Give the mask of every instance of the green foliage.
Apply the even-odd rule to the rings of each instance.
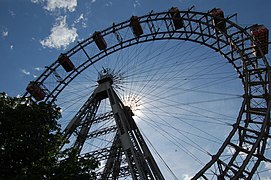
[[[76,150],[69,149],[62,152],[59,149],[63,142],[63,137],[60,131],[60,127],[56,121],[61,117],[59,109],[49,104],[42,103],[36,104],[21,98],[11,98],[4,94],[0,94],[0,175],[0,179],[65,179],[84,178],[89,179],[90,177],[94,179],[94,175],[90,172],[97,167],[98,163],[90,157],[86,158],[78,158],[77,155]],[[60,162],[59,159],[63,159]]]
[[[97,168],[99,164],[99,163],[90,156],[78,157],[77,155],[78,153],[76,149],[69,149],[64,153],[65,157],[62,161],[60,161],[59,165],[56,172],[54,172],[54,179],[93,179],[91,180],[96,179],[94,172],[93,174],[91,170]]]

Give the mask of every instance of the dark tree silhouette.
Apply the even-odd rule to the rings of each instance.
[[[12,179],[16,178],[39,179],[76,179],[74,178],[87,179],[91,178],[95,180],[95,175],[90,172],[98,166],[98,162],[90,157],[78,157],[76,151],[71,149],[62,151],[59,148],[63,142],[63,137],[60,131],[60,127],[57,121],[61,116],[60,112],[58,108],[49,104],[41,103],[37,104],[25,99],[8,97],[5,93],[1,93],[0,96],[0,179]]]

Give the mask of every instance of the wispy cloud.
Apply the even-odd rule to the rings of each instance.
[[[30,75],[30,72],[24,69],[21,69],[21,72],[25,75]]]
[[[75,11],[77,6],[77,0],[31,0],[32,3],[40,4],[40,3],[44,4],[43,8],[49,11],[54,11],[58,9],[62,9],[67,10],[71,12]]]
[[[183,176],[183,180],[191,180],[193,176],[190,176],[186,174],[184,175]]]
[[[38,67],[33,68],[37,71],[42,71],[44,69],[40,67]]]
[[[7,37],[8,37],[9,33],[8,28],[4,26],[0,25],[0,34],[1,32],[0,37],[4,39]]]
[[[80,14],[80,15],[74,22],[72,26],[76,26],[74,25],[79,24],[82,26],[80,27],[86,28],[87,26],[87,22],[86,24],[87,19],[88,18],[84,17],[84,14]]]
[[[262,180],[271,180],[271,178],[269,177],[261,177]]]
[[[43,47],[55,48],[59,49],[63,48],[64,49],[71,43],[75,41],[78,36],[77,31],[78,30],[74,27],[68,27],[66,20],[66,16],[62,16],[58,18],[56,24],[52,27],[51,32],[51,33],[48,37],[43,40],[40,41]]]
[[[112,1],[109,1],[104,5],[108,7],[113,5]]]
[[[8,11],[9,13],[12,17],[16,16],[15,12],[11,10]]]
[[[140,4],[139,0],[135,0],[133,3],[133,5],[135,8],[141,6],[141,2]]]
[[[13,50],[14,49],[14,45],[10,45],[10,50]]]
[[[35,4],[39,3],[44,2],[44,0],[31,0],[32,3],[37,3]]]
[[[49,11],[53,11],[57,9],[62,9],[69,10],[71,12],[75,11],[75,10],[77,6],[77,0],[47,0],[47,5],[44,7]]]
[[[74,22],[75,24],[81,22],[79,21],[84,20],[84,16],[85,15],[81,14],[80,15]]]
[[[271,171],[271,163],[269,162],[264,162],[265,166],[265,168],[269,171]]]
[[[39,77],[33,73],[35,72],[26,71],[28,70],[25,69],[20,69],[21,73],[25,75],[30,76],[30,75],[34,77],[35,78]],[[38,67],[33,69],[37,70],[35,71],[40,71],[44,69],[42,68]]]
[[[95,3],[97,1],[95,0],[91,0],[91,3]]]
[[[2,37],[7,37],[9,33],[8,31],[3,31],[2,33]]]
[[[228,147],[227,151],[228,152],[226,153],[231,155],[235,153],[236,151],[234,147]],[[239,152],[239,154],[242,158],[246,158],[247,154],[243,152]],[[246,149],[249,149],[253,147],[250,145],[246,147],[248,148]]]

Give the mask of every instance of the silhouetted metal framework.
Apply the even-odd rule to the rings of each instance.
[[[267,60],[261,51],[259,43],[252,37],[249,31],[249,27],[243,28],[230,20],[235,16],[223,18],[226,24],[225,31],[221,32],[213,25],[212,20],[213,16],[208,12],[199,12],[193,11],[193,7],[184,11],[180,11],[180,15],[183,20],[184,27],[176,30],[169,11],[158,13],[151,12],[138,18],[143,30],[143,34],[138,36],[122,36],[122,32],[130,28],[130,21],[128,20],[118,24],[114,24],[110,27],[101,31],[100,34],[108,44],[105,49],[91,52],[89,55],[84,48],[88,46],[91,50],[97,48],[92,36],[79,43],[73,48],[64,54],[71,59],[77,52],[81,51],[85,53],[85,60],[64,76],[57,75],[57,70],[60,65],[58,61],[53,62],[37,79],[36,82],[46,92],[45,101],[53,103],[65,87],[82,72],[94,63],[107,56],[122,49],[141,43],[152,41],[167,39],[171,39],[189,41],[204,45],[219,53],[232,64],[242,81],[244,90],[243,102],[238,115],[236,122],[233,126],[231,131],[216,154],[213,155],[211,159],[192,179],[210,179],[215,175],[219,179],[251,179],[258,167],[261,161],[271,161],[264,156],[267,140],[270,136],[269,132],[270,126],[270,90],[271,86],[270,77],[270,67]],[[95,113],[99,104],[100,100],[94,93],[73,119],[77,123],[71,123],[69,128],[65,128],[67,137],[76,130],[78,135],[75,145],[76,148],[81,148],[85,138],[89,138],[114,131],[118,131],[112,147],[102,149],[89,153],[101,160],[107,160],[106,167],[103,173],[99,174],[105,179],[109,177],[122,177],[131,173],[134,179],[137,179],[137,175],[141,173],[138,167],[134,169],[135,158],[135,154],[131,155],[120,142],[121,130],[120,123],[115,127],[107,127],[98,132],[88,132],[89,125],[113,117],[118,121],[114,107],[112,112],[104,115],[104,117],[95,117]],[[111,91],[112,95],[107,94],[108,97],[117,101],[120,106],[123,106],[112,89],[108,86],[107,91]],[[43,85],[50,77],[54,77],[55,82],[50,88]],[[257,58],[254,54],[256,47],[262,56]],[[234,149],[232,155],[227,154],[226,149],[229,148]],[[239,143],[233,142],[233,137],[238,137]],[[121,162],[127,164],[127,160],[130,168],[126,166],[120,166]],[[127,112],[121,107],[122,111],[117,113],[127,114]],[[112,174],[109,169],[113,169],[117,175]],[[162,176],[155,176],[155,179],[162,179]],[[142,138],[138,133],[134,138]],[[128,159],[123,158],[124,153]],[[137,131],[136,126],[132,129]],[[106,40],[111,38],[111,42]],[[218,168],[218,172],[213,170]],[[239,123],[242,121],[246,123]],[[130,129],[125,132],[128,133]]]
[[[103,75],[101,75],[98,81],[99,85],[95,90],[86,103],[82,107],[73,119],[68,125],[64,131],[67,140],[73,133],[77,133],[77,138],[73,146],[75,148],[80,152],[87,138],[93,138],[93,137],[117,131],[115,135],[114,141],[109,152],[104,170],[101,176],[102,179],[115,179],[119,177],[120,168],[122,156],[121,156],[124,152],[129,167],[129,171],[134,179],[164,179],[162,174],[159,169],[146,144],[132,116],[133,115],[131,110],[123,104],[112,87],[113,81],[113,77],[107,72]],[[92,124],[97,122],[95,118],[100,102],[107,98],[109,99],[113,115],[116,122],[116,126],[107,127],[96,132],[89,133]],[[128,172],[124,173],[128,175]]]

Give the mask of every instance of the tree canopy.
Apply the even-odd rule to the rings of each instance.
[[[61,116],[60,109],[52,105],[41,102],[37,104],[26,99],[9,97],[5,94],[1,92],[0,97],[0,175],[0,179],[12,179],[16,178],[39,179],[73,179],[77,178],[84,179],[95,179],[95,175],[91,172],[98,167],[98,162],[91,157],[78,157],[78,152],[74,149],[68,149],[63,152],[60,148],[64,141],[61,131],[60,126],[57,121]]]

